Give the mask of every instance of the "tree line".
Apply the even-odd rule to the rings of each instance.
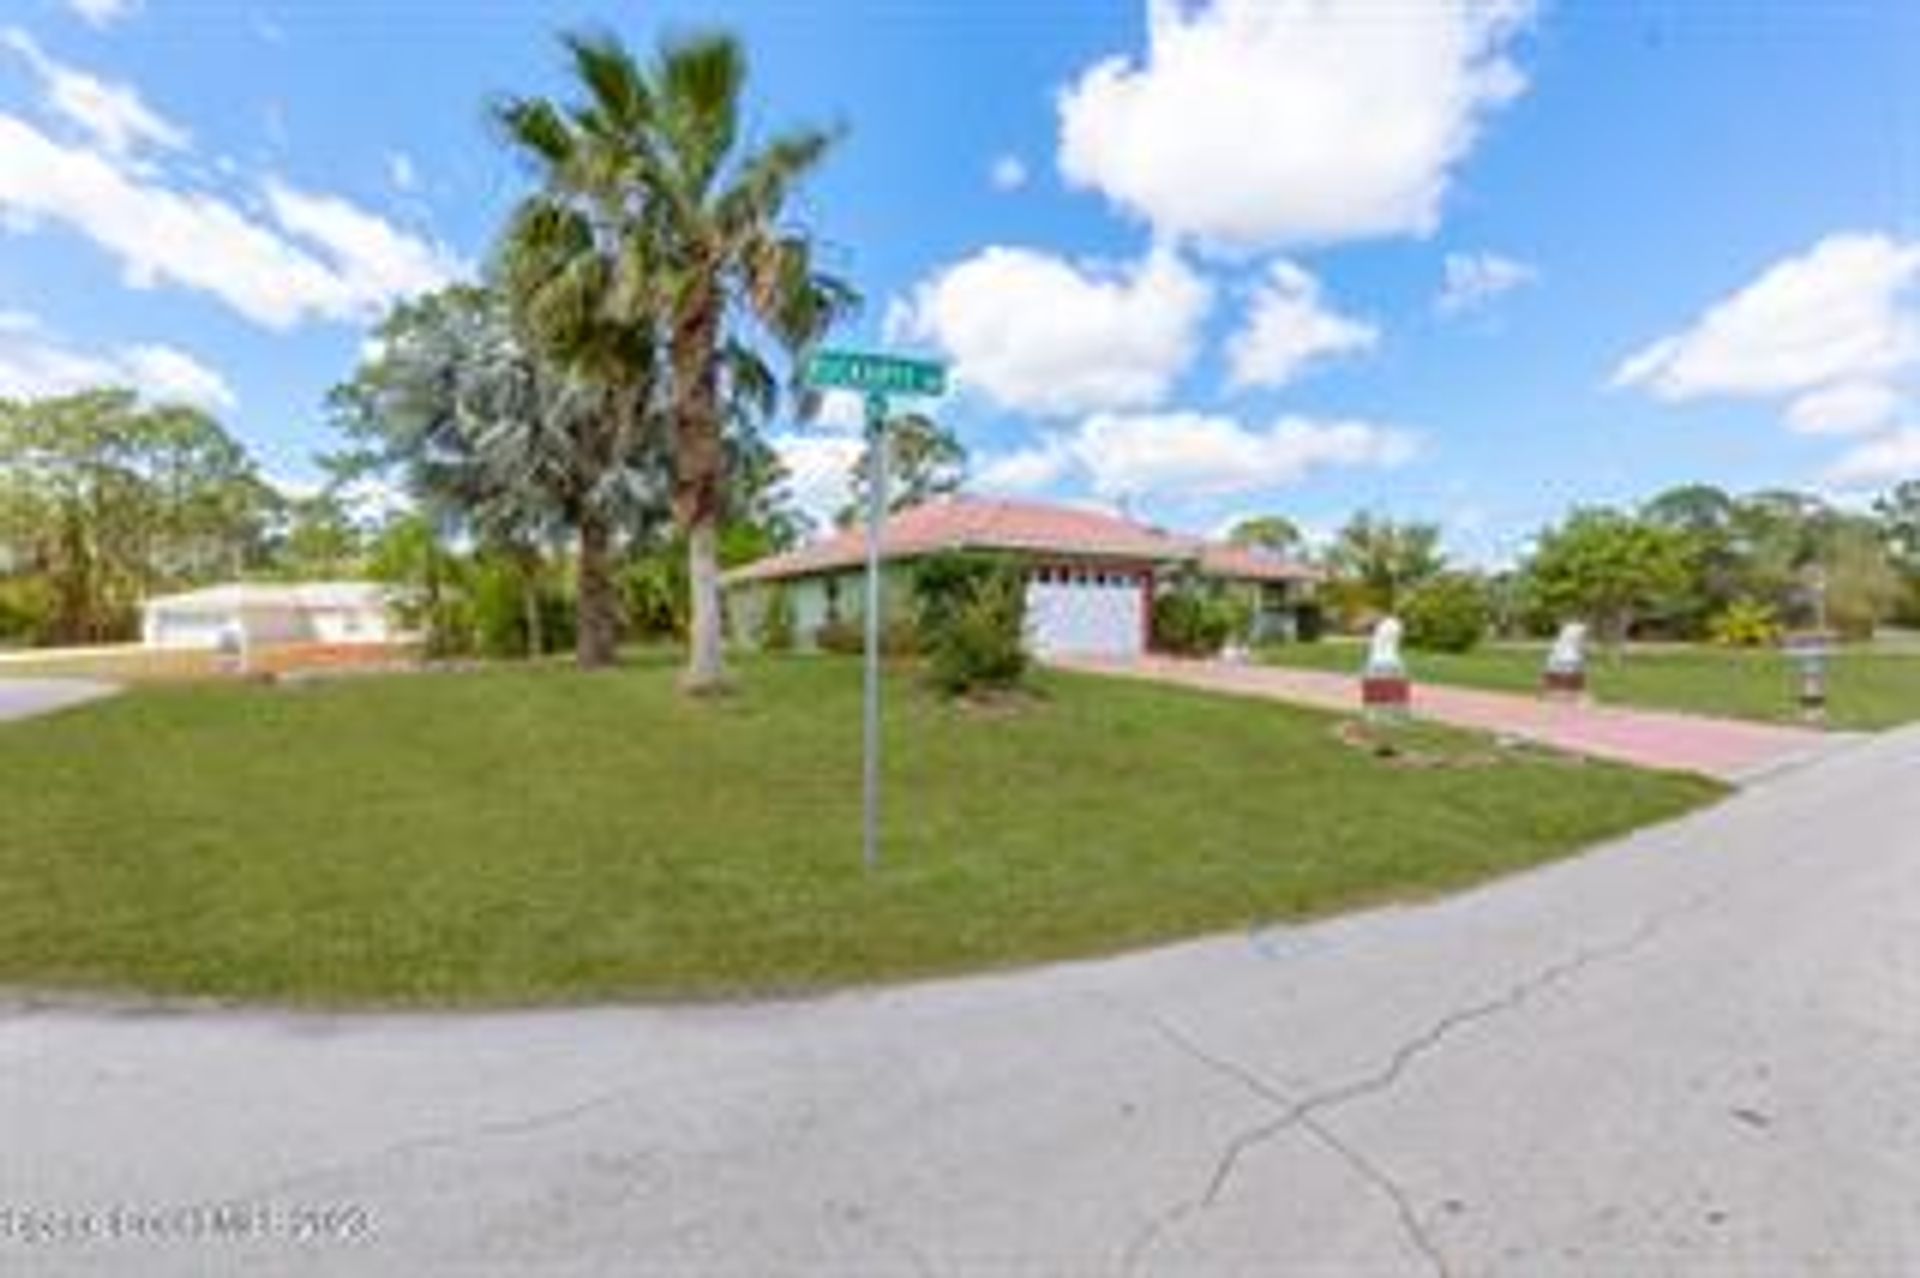
[[[1335,624],[1356,631],[1389,614],[1404,614],[1410,642],[1444,648],[1468,647],[1490,632],[1511,636],[1550,634],[1566,621],[1583,621],[1610,644],[1636,638],[1763,645],[1793,631],[1824,631],[1849,639],[1869,638],[1882,624],[1920,626],[1920,479],[1900,483],[1863,509],[1845,509],[1813,494],[1778,489],[1737,496],[1703,483],[1672,488],[1634,507],[1582,506],[1538,533],[1528,551],[1512,569],[1483,573],[1451,565],[1442,549],[1442,528],[1436,523],[1394,520],[1362,512],[1340,529],[1319,557],[1328,573],[1320,600]],[[1280,516],[1242,522],[1231,534],[1236,541],[1302,556],[1308,551],[1298,528]]]

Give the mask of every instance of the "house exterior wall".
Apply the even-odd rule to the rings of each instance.
[[[236,623],[242,626],[249,645],[320,643],[333,645],[382,644],[394,641],[393,625],[384,607],[345,607],[309,609],[286,605],[253,605],[243,609],[195,607],[176,608],[150,604],[143,617],[142,636],[146,647],[179,650],[211,650],[219,647],[223,635]]]

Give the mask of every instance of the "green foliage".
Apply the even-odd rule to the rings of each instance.
[[[756,638],[759,647],[766,652],[789,652],[795,648],[797,640],[795,610],[789,590],[783,583],[776,582],[768,585],[765,605],[759,619]]]
[[[1708,631],[1712,642],[1725,647],[1754,648],[1769,647],[1779,642],[1783,632],[1775,609],[1765,602],[1749,599],[1737,599],[1712,620]]]
[[[887,424],[888,454],[888,510],[895,513],[959,490],[967,478],[968,454],[952,429],[921,413],[908,413],[895,417]],[[850,502],[836,515],[836,523],[843,528],[861,523],[865,518],[871,474],[871,445],[862,448],[850,471]]]
[[[1298,526],[1291,520],[1281,515],[1263,515],[1240,520],[1229,531],[1227,539],[1233,545],[1264,550],[1283,555],[1297,554],[1305,543]]]
[[[1333,574],[1326,593],[1348,627],[1362,624],[1372,617],[1397,611],[1404,596],[1445,569],[1445,559],[1439,547],[1439,525],[1415,522],[1400,523],[1360,511],[1341,530],[1326,559]]]
[[[48,583],[40,577],[0,578],[0,645],[41,643],[52,632],[55,603]]]
[[[279,501],[242,445],[205,413],[187,406],[146,404],[126,390],[99,390],[39,400],[0,400],[0,562],[18,575],[38,578],[51,605],[37,628],[41,639],[60,644],[130,639],[137,628],[137,606],[150,593],[232,576],[264,562],[266,529]]]
[[[815,631],[814,640],[821,651],[837,655],[858,656],[865,653],[865,623],[857,618],[835,618],[822,623]],[[906,658],[918,655],[921,650],[917,623],[908,618],[891,618],[882,623],[880,637],[881,656],[891,659]]]
[[[619,578],[628,625],[633,636],[647,639],[680,639],[686,634],[690,607],[687,562],[680,543],[676,542],[632,559],[622,569]]]
[[[929,675],[934,685],[952,696],[1018,685],[1028,665],[1024,643],[1026,573],[1018,561],[1006,556],[952,551],[924,558],[914,566],[915,626],[921,650],[929,657]]]
[[[1543,532],[1525,569],[1532,606],[1555,623],[1586,618],[1607,639],[1617,644],[1628,638],[1638,617],[1685,586],[1688,579],[1687,547],[1683,535],[1671,528],[1608,508],[1576,509],[1562,525]]]
[[[1484,639],[1490,624],[1491,612],[1484,582],[1472,573],[1448,572],[1433,578],[1416,589],[1407,599],[1400,614],[1404,622],[1406,643],[1411,648],[1439,652],[1460,653],[1470,651]]]
[[[1230,640],[1244,634],[1247,616],[1245,605],[1190,578],[1179,578],[1155,595],[1151,612],[1152,645],[1155,650],[1173,655],[1199,657],[1217,655]]]

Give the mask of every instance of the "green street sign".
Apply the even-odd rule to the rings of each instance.
[[[938,362],[858,352],[828,350],[819,352],[812,357],[805,370],[805,381],[810,387],[843,389],[871,393],[934,396],[944,395],[946,387],[946,368]]]

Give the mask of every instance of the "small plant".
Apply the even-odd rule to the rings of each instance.
[[[1025,674],[1028,659],[1023,640],[1025,613],[1024,582],[1017,573],[995,573],[977,577],[945,613],[938,628],[926,636],[929,674],[934,685],[951,696],[1016,688]]]
[[[1421,586],[1407,598],[1402,613],[1407,647],[1429,651],[1459,653],[1470,651],[1484,639],[1491,622],[1491,611],[1483,583],[1470,573],[1442,573]]]
[[[1709,633],[1713,642],[1726,647],[1754,648],[1774,646],[1784,634],[1776,611],[1770,604],[1743,597],[1730,603],[1709,625]]]
[[[763,651],[783,653],[792,651],[796,643],[796,626],[793,603],[787,588],[783,584],[775,583],[770,588],[764,609],[759,618],[756,637],[759,646]]]
[[[1153,647],[1158,651],[1180,656],[1204,657],[1216,655],[1228,641],[1243,632],[1247,617],[1245,608],[1210,591],[1194,580],[1182,579],[1154,598],[1152,613]]]

